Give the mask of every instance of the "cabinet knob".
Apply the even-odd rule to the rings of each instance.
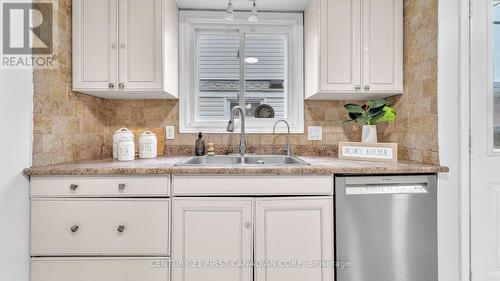
[[[115,84],[113,83],[109,83],[108,85],[109,89],[114,89],[115,88]]]
[[[123,90],[125,87],[124,83],[119,83],[119,89]]]
[[[125,184],[121,183],[118,185],[119,192],[120,191],[124,191],[125,189]]]
[[[112,44],[111,47],[114,51],[116,48],[116,44]]]
[[[70,229],[72,233],[74,233],[78,231],[79,227],[78,225],[73,225]]]
[[[366,91],[370,90],[370,85],[366,85],[365,88],[365,90],[368,90]]]
[[[71,192],[72,191],[76,191],[76,190],[78,187],[78,185],[76,184],[71,184],[70,187]]]
[[[252,224],[250,222],[246,222],[244,225],[246,229],[247,227],[247,229],[251,228]]]
[[[361,89],[361,85],[356,85],[355,88],[356,91],[359,91]]]
[[[119,225],[117,229],[117,230],[119,233],[123,233],[125,229],[125,226],[123,225]]]
[[[120,48],[123,49],[127,48],[126,47],[126,46],[123,42],[121,45],[120,43]]]

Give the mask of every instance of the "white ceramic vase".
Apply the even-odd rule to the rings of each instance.
[[[377,129],[376,125],[363,125],[362,128],[362,138],[361,142],[366,143],[376,143],[378,142],[377,137]]]

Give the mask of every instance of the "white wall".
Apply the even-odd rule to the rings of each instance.
[[[22,169],[31,166],[32,115],[33,91],[31,70],[0,70],[0,131],[2,135],[0,139],[0,280],[11,281],[27,281],[29,277],[29,205],[28,180],[21,173]]]
[[[468,280],[468,274],[461,274],[461,263],[465,260],[461,259],[461,239],[467,239],[466,234],[468,225],[461,225],[460,214],[468,212],[468,206],[460,204],[462,191],[467,189],[468,170],[466,165],[468,157],[468,133],[463,131],[461,125],[468,124],[467,111],[463,111],[468,105],[463,102],[461,89],[465,86],[460,84],[461,66],[460,55],[461,51],[460,44],[460,15],[462,0],[439,0],[438,63],[438,97],[439,127],[439,143],[440,163],[451,168],[449,173],[440,175],[438,189],[438,240],[439,262],[439,281],[448,281]]]

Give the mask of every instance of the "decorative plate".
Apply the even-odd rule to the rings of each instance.
[[[255,118],[274,118],[275,114],[274,109],[269,105],[265,104],[261,104],[257,106],[255,110]]]

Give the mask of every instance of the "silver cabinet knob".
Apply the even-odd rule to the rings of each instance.
[[[109,83],[108,85],[109,89],[114,89],[115,88],[115,84],[113,83]]]
[[[119,83],[119,89],[123,90],[125,87],[124,83]]]
[[[72,233],[74,233],[78,231],[79,227],[78,225],[73,225],[70,229]]]
[[[78,187],[78,185],[76,184],[71,184],[70,187],[71,192],[72,191],[76,191],[76,190]]]
[[[125,229],[125,226],[123,225],[119,225],[117,229],[117,230],[119,233],[123,233]]]
[[[370,85],[366,85],[365,88],[365,90],[368,90],[366,91],[370,90]]]
[[[112,44],[111,47],[114,51],[116,48],[116,44]]]
[[[247,227],[247,229],[251,228],[252,224],[250,222],[246,222],[244,225],[246,229]]]
[[[120,191],[124,191],[125,189],[125,184],[121,183],[118,185],[119,192]]]
[[[123,43],[121,43],[120,46],[121,49],[125,49],[126,47],[127,46]]]
[[[361,85],[356,85],[355,88],[356,91],[359,91],[361,89]]]

